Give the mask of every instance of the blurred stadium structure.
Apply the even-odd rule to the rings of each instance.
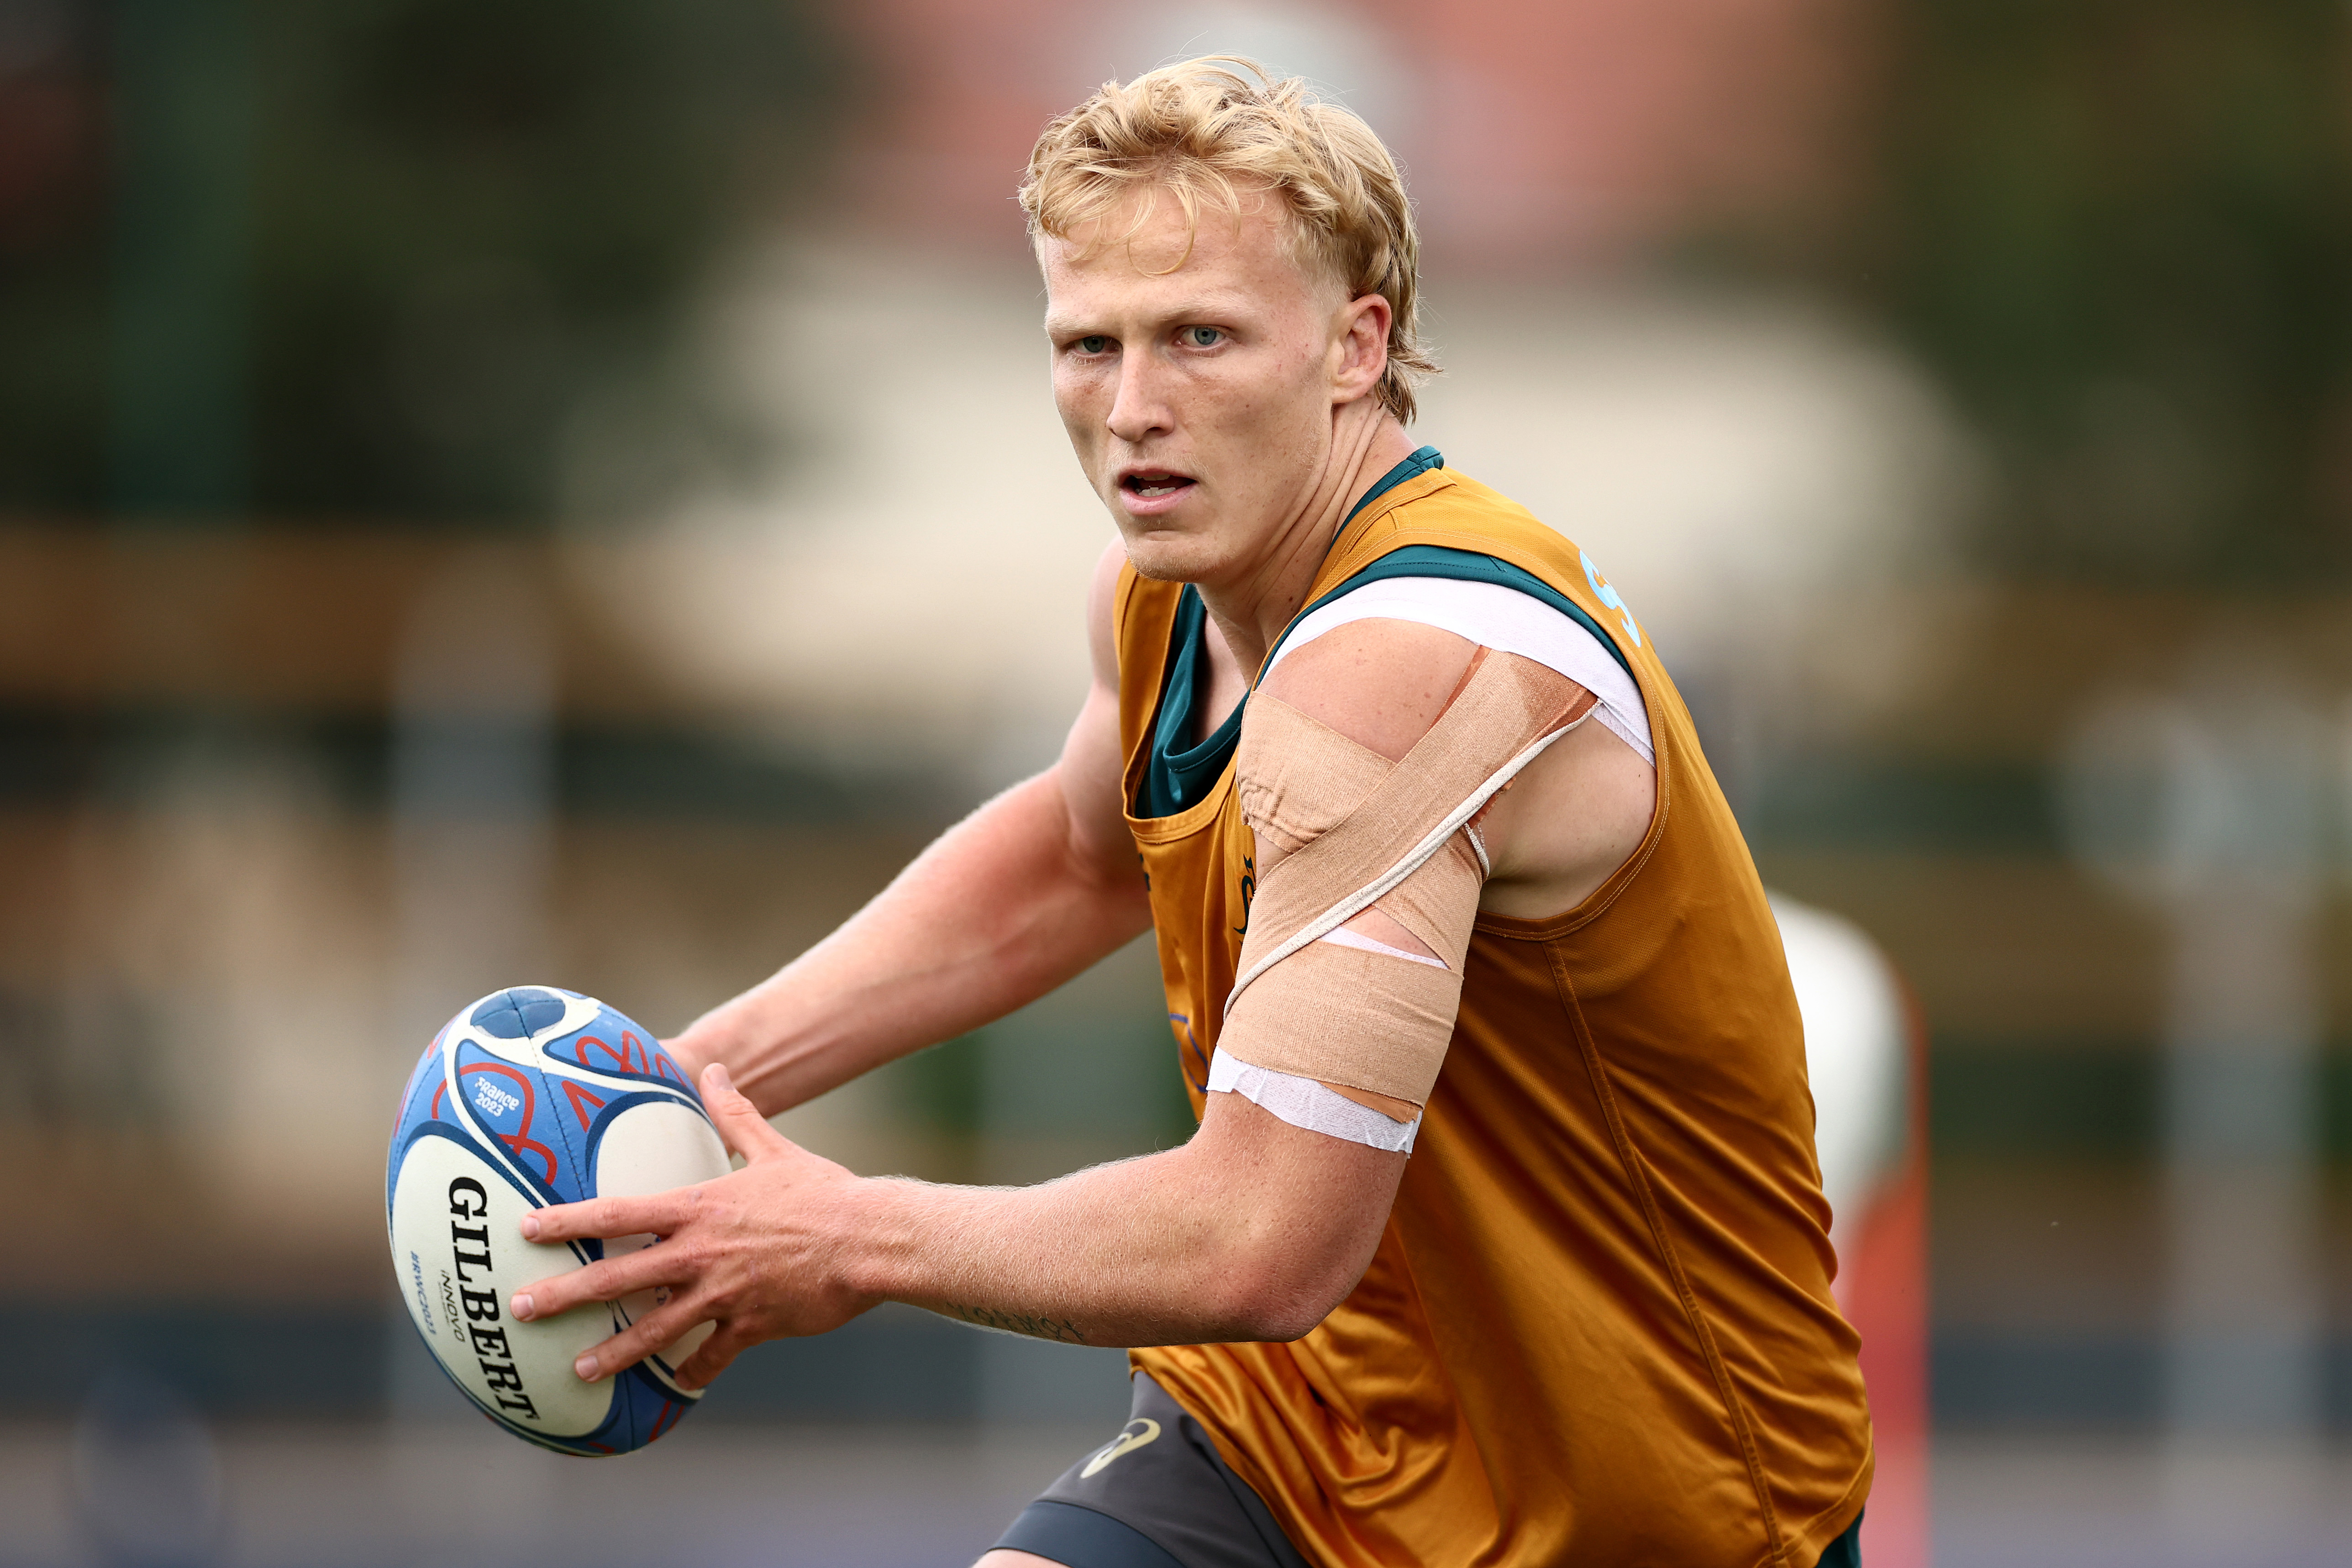
[[[2326,3],[1582,0],[1244,7],[753,0],[0,0],[0,1168],[20,1202],[0,1267],[0,1321],[38,1351],[0,1393],[0,1562],[407,1562],[459,1552],[488,1498],[585,1503],[611,1485],[467,1425],[406,1343],[383,1280],[377,1173],[392,1094],[424,1019],[527,972],[673,1027],[815,939],[970,802],[1049,758],[1083,680],[1078,597],[1107,525],[1070,465],[1039,374],[1036,289],[1008,192],[1038,124],[1097,82],[1186,52],[1251,51],[1348,95],[1408,158],[1428,228],[1431,328],[1448,372],[1426,394],[1422,436],[1588,546],[1669,653],[1766,872],[1830,954],[1882,952],[1915,998],[1927,1048],[1883,1215],[1931,1255],[1937,1555],[1956,1563],[2332,1563],[2352,1550],[2352,146],[2340,110],[2352,16]],[[712,1561],[940,1562],[973,1549],[1120,1404],[1118,1363],[886,1311],[822,1342],[765,1347],[628,1475],[670,1501],[602,1536],[499,1536],[509,1553],[619,1559],[684,1529]],[[858,1169],[1022,1182],[1183,1136],[1149,954],[1130,949],[1059,996],[788,1116],[786,1130]],[[1888,1490],[1870,1560],[1897,1561]]]

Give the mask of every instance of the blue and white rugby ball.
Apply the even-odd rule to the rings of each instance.
[[[670,1429],[701,1395],[677,1386],[671,1372],[710,1331],[702,1324],[660,1356],[597,1384],[583,1383],[572,1369],[576,1357],[659,1303],[654,1290],[522,1323],[507,1308],[517,1288],[653,1242],[651,1236],[560,1244],[526,1243],[518,1222],[530,1209],[604,1195],[641,1195],[697,1184],[729,1173],[729,1153],[692,1086],[647,1030],[594,999],[552,987],[524,986],[496,992],[464,1009],[441,1030],[410,1077],[391,1144],[386,1193],[389,1239],[399,1286],[418,1334],[451,1379],[490,1419],[530,1442],[570,1455],[614,1455],[642,1447]]]

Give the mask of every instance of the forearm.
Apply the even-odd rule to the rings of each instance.
[[[998,1018],[1070,979],[1150,926],[1149,906],[1139,876],[1108,873],[1079,853],[1056,773],[1051,770],[1005,792],[940,838],[856,917],[767,981],[708,1014],[672,1045],[691,1075],[710,1060],[724,1061],[743,1090],[768,1115],[800,1103],[887,1061]]]
[[[1307,1331],[1354,1288],[1379,1247],[1406,1156],[1288,1125],[1237,1095],[1213,1094],[1202,1127],[1185,1146],[1023,1189],[952,1188],[895,1179],[863,1179],[782,1137],[715,1066],[702,1079],[704,1100],[744,1167],[709,1183],[640,1198],[601,1198],[524,1215],[523,1237],[544,1243],[655,1233],[663,1243],[530,1285],[510,1299],[522,1321],[660,1288],[668,1300],[582,1358],[582,1376],[604,1376],[670,1344],[699,1321],[719,1327],[677,1370],[686,1386],[700,1386],[749,1345],[778,1337],[826,1332],[886,1299],[909,1302],[977,1324],[1078,1344],[1138,1345],[1293,1339]]]
[[[910,1303],[974,1324],[1069,1342],[1124,1346],[1294,1339],[1313,1327],[1356,1284],[1376,1247],[1402,1158],[1325,1141],[1318,1158],[1363,1169],[1302,1178],[1296,1144],[1317,1134],[1259,1127],[1246,1139],[1206,1130],[1185,1147],[1084,1171],[1038,1186],[1014,1189],[944,1187],[900,1180],[867,1181],[837,1217],[839,1267],[863,1295]],[[1234,1117],[1265,1118],[1254,1106],[1226,1107]]]
[[[970,1323],[1074,1343],[1125,1346],[1283,1337],[1236,1286],[1244,1250],[1233,1227],[1188,1214],[1168,1166],[1181,1163],[1172,1152],[1089,1170],[1040,1186],[1013,1190],[943,1187],[897,1180],[873,1181],[853,1206],[858,1233],[846,1239],[843,1267],[863,1293],[917,1305]]]

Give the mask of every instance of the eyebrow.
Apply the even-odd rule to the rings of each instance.
[[[1155,324],[1164,326],[1205,320],[1213,321],[1239,313],[1234,307],[1247,304],[1247,296],[1237,291],[1223,297],[1198,297],[1181,301],[1165,310],[1155,313]],[[1043,322],[1044,331],[1051,337],[1075,332],[1084,335],[1085,318],[1057,314],[1049,310]]]

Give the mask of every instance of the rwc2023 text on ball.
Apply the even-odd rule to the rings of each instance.
[[[594,1384],[573,1373],[575,1358],[667,1299],[653,1290],[527,1322],[515,1321],[506,1304],[520,1286],[653,1243],[652,1236],[544,1245],[524,1241],[518,1223],[531,1209],[600,1196],[639,1196],[705,1182],[729,1173],[730,1157],[696,1090],[647,1030],[594,999],[553,987],[526,986],[495,992],[459,1012],[437,1035],[409,1079],[389,1151],[386,1194],[389,1240],[401,1290],[418,1335],[456,1385],[495,1422],[529,1441],[562,1453],[596,1457],[635,1451],[668,1431],[701,1394],[677,1386],[672,1370],[706,1339],[711,1325],[699,1325],[662,1354]]]

